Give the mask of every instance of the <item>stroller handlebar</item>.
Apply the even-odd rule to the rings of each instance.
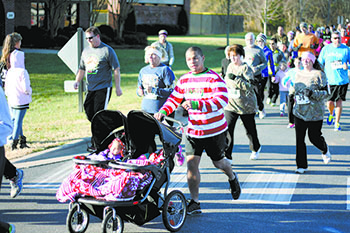
[[[165,120],[178,124],[179,126],[183,128],[184,126],[185,128],[186,124],[178,120],[176,120],[173,118],[166,116],[165,115],[162,119],[162,121]]]

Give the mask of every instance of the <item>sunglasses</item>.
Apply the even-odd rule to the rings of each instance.
[[[94,36],[87,37],[84,39],[88,40],[91,40],[95,37],[97,36],[95,34]]]
[[[333,37],[334,40],[339,40],[341,38],[339,37]]]

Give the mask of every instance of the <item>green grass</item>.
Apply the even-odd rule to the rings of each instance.
[[[30,143],[31,148],[14,152],[8,151],[7,155],[11,158],[63,144],[76,139],[91,136],[90,127],[90,123],[86,118],[85,113],[78,111],[78,95],[75,93],[64,93],[64,80],[74,80],[75,76],[61,60],[56,54],[36,54],[26,53],[26,67],[30,75],[31,83],[33,90],[33,100],[25,117],[23,125],[24,129],[24,133]],[[134,109],[140,109],[142,99],[136,96],[136,90],[138,73],[141,68],[146,65],[144,62],[144,51],[141,49],[117,49],[116,52],[120,61],[121,71],[121,83],[123,94],[121,97],[117,97],[114,91],[108,109],[115,110],[119,110],[125,114]],[[226,35],[218,35],[214,36],[171,36],[167,39],[173,44],[175,56],[175,61],[173,69],[177,79],[182,75],[188,71],[185,61],[184,53],[189,46],[197,46],[201,47],[205,55],[205,65],[219,73],[221,69],[221,60],[224,56],[224,52],[222,48],[226,46]],[[245,43],[241,36],[242,35],[232,36],[230,40],[230,44],[239,43]],[[158,39],[152,35],[148,39],[150,43]]]

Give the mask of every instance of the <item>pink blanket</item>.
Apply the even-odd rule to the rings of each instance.
[[[152,181],[152,176],[151,172],[147,171],[140,172],[126,171],[123,169],[118,169],[98,167],[93,165],[86,165],[76,164],[73,171],[62,183],[56,194],[56,197],[59,202],[74,201],[77,196],[91,196],[101,200],[112,201],[123,201],[132,200],[135,196],[137,190],[140,190]],[[157,153],[152,153],[147,160],[146,155],[142,155],[137,159],[131,159],[126,162],[132,164],[144,165],[157,164],[164,159],[162,150]]]

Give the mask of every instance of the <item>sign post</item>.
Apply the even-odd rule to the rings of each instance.
[[[77,35],[78,33],[78,42],[77,51],[78,56],[77,58],[78,62],[78,66],[79,68],[79,64],[81,57],[82,52],[84,48],[84,31],[81,29],[83,28],[78,28]],[[83,95],[84,81],[84,77],[80,82],[78,89],[79,107],[79,112],[83,112]]]
[[[78,28],[76,33],[73,36],[62,48],[58,53],[58,55],[61,59],[69,68],[74,74],[77,74],[79,68],[79,64],[82,52],[84,48],[88,46],[88,44],[84,39],[84,32],[82,28]],[[83,96],[85,87],[84,84],[84,79],[82,79],[78,89],[78,93],[79,107],[78,111],[83,113]],[[77,92],[77,91],[73,89],[73,87],[74,81],[65,81],[65,90],[68,92]]]

